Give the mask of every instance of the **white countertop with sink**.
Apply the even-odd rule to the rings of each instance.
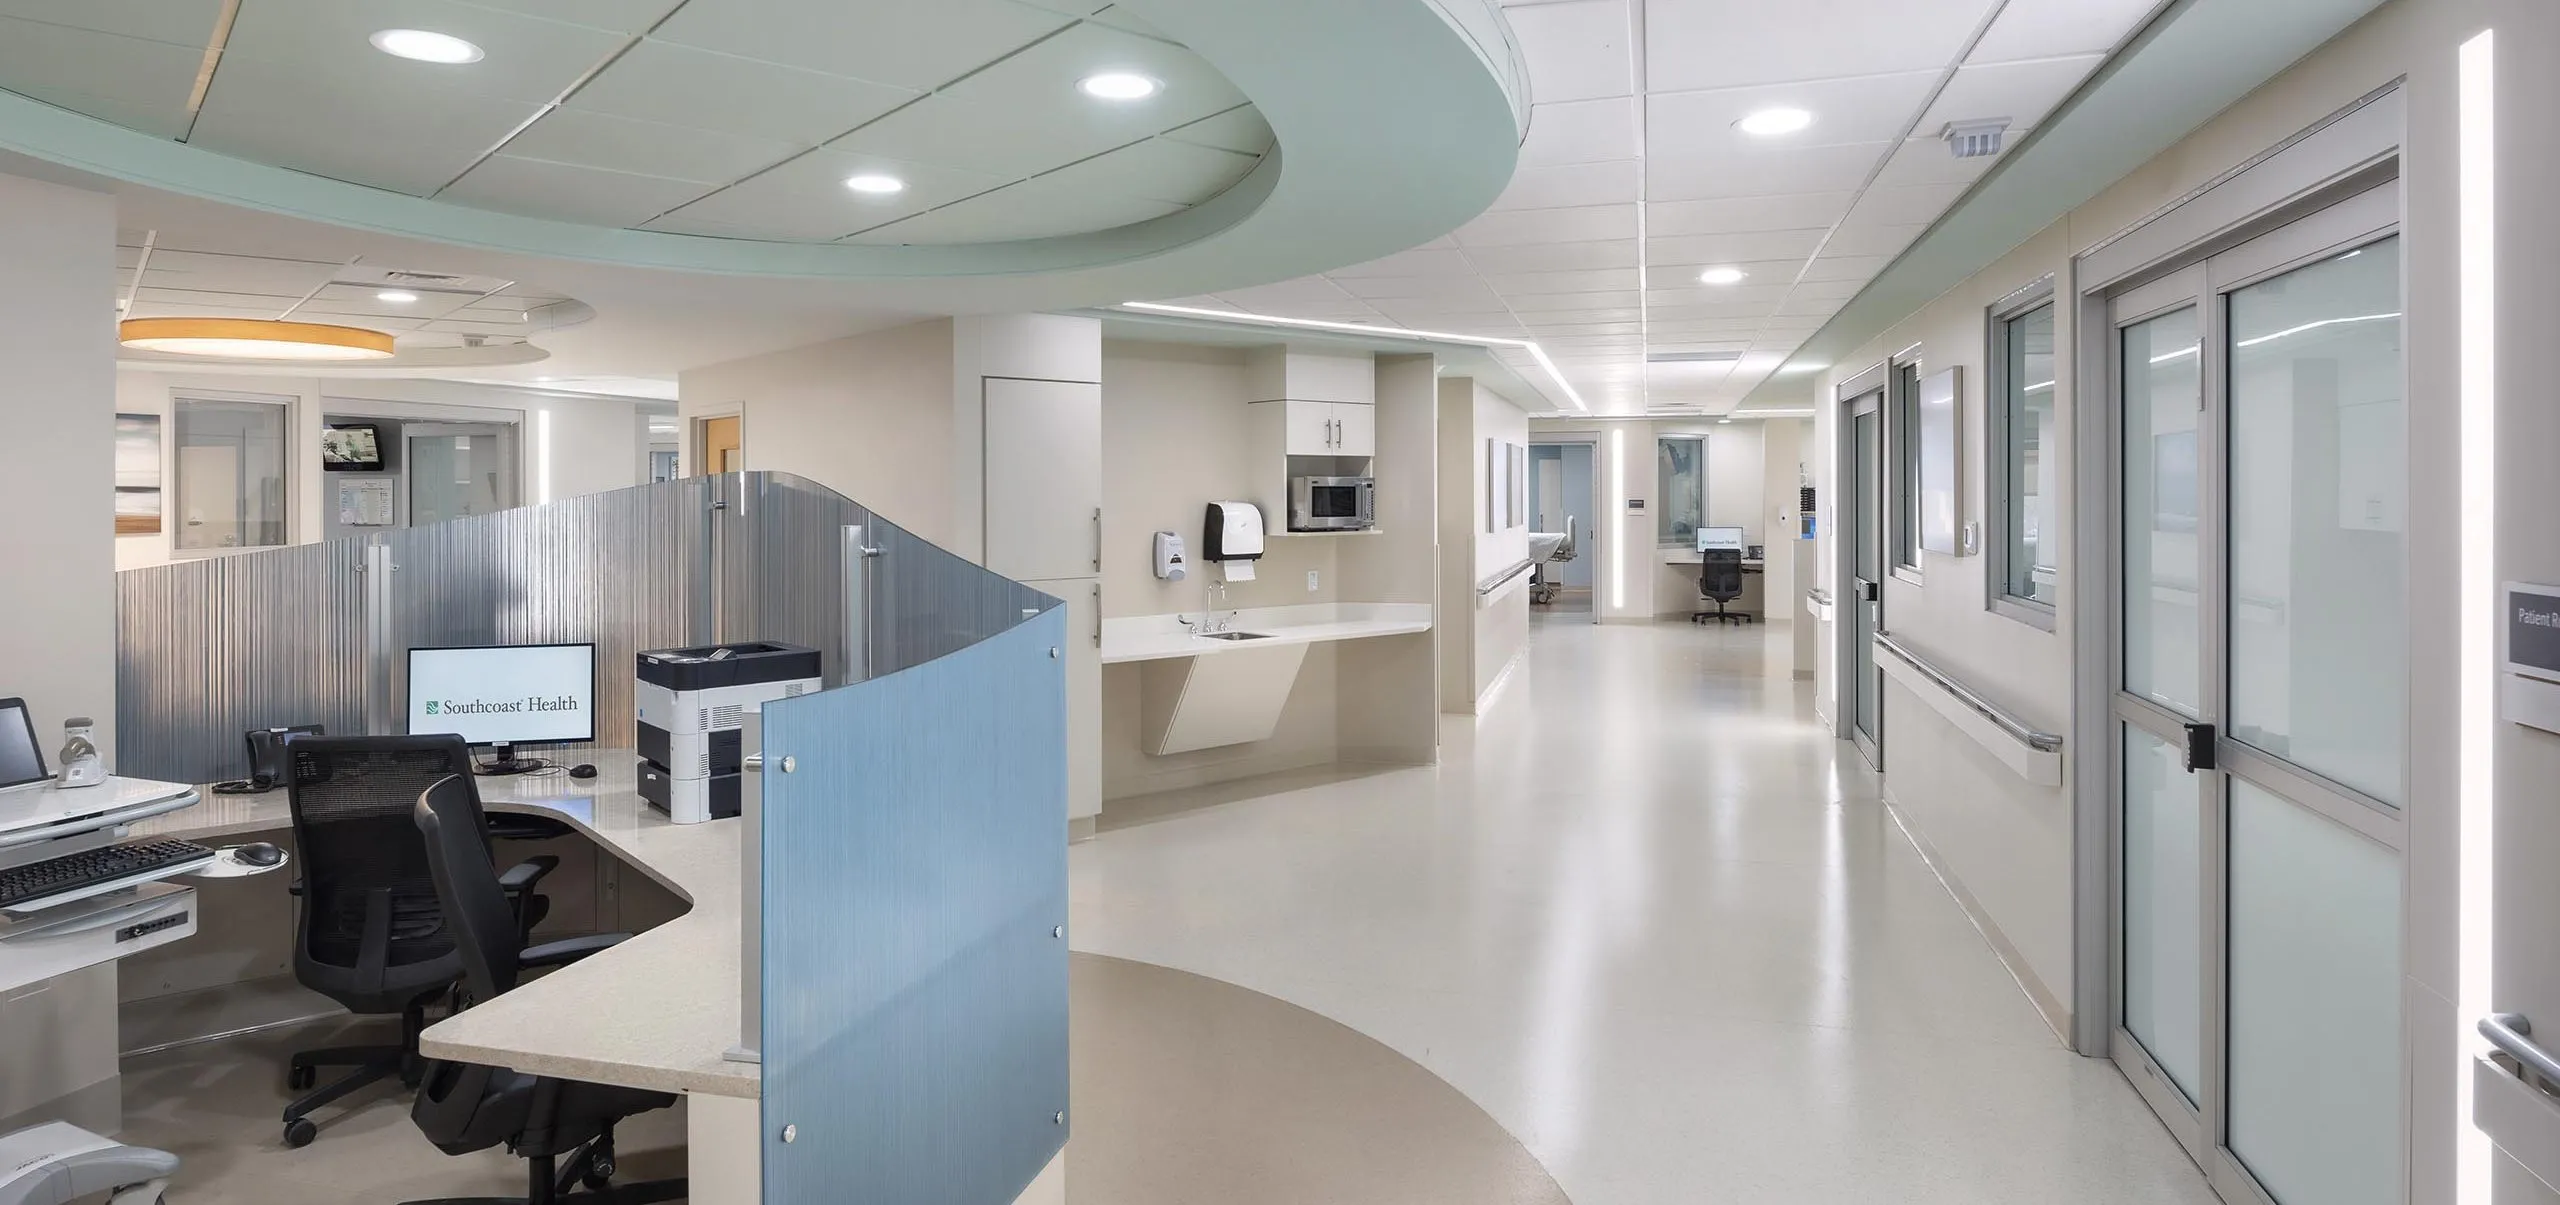
[[[1433,617],[1430,604],[1334,603],[1243,609],[1224,625],[1228,631],[1254,633],[1262,639],[1222,640],[1197,635],[1183,620],[1200,621],[1207,612],[1197,612],[1105,619],[1102,632],[1101,659],[1105,664],[1209,655],[1247,649],[1418,633],[1431,630]]]

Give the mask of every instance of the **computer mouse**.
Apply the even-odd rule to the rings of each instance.
[[[597,776],[598,771],[595,765],[587,763],[580,763],[570,767],[568,772],[571,777],[579,779],[591,779]]]
[[[244,844],[237,849],[235,856],[241,863],[255,867],[272,867],[284,861],[284,851],[275,844],[263,842]]]

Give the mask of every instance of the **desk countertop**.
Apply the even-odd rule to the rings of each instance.
[[[599,777],[582,781],[558,775],[482,778],[478,785],[487,811],[532,813],[564,819],[614,857],[647,875],[691,905],[686,914],[572,966],[561,968],[427,1028],[420,1044],[426,1056],[509,1067],[527,1073],[650,1089],[753,1099],[760,1094],[760,1068],[722,1058],[741,1035],[741,821],[723,820],[695,825],[673,825],[636,794],[631,758],[598,757]],[[254,796],[206,795],[204,804],[133,826],[135,834],[209,840],[283,828],[290,822],[284,792]]]
[[[1198,613],[1120,618],[1104,621],[1100,660],[1115,663],[1210,655],[1250,649],[1425,632],[1432,628],[1432,607],[1427,604],[1361,604],[1343,603],[1247,609],[1236,612],[1228,630],[1260,634],[1264,639],[1233,641],[1203,638],[1182,625],[1182,618],[1198,618]]]

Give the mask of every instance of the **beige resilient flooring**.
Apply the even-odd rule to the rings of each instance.
[[[1171,1205],[1182,1202],[1444,1205],[1563,1205],[1566,1197],[1522,1147],[1475,1105],[1420,1066],[1335,1022],[1266,996],[1200,976],[1097,955],[1076,954],[1071,963],[1073,1140],[1069,1158],[1069,1198],[1080,1205]],[[172,1150],[185,1161],[171,1205],[372,1205],[439,1196],[522,1193],[523,1166],[499,1150],[448,1158],[427,1144],[408,1121],[405,1097],[381,1087],[357,1097],[352,1109],[325,1113],[322,1136],[310,1147],[287,1150],[279,1139],[278,1113],[287,1098],[280,1069],[294,1048],[375,1039],[374,1026],[337,1020],[131,1058],[126,1062],[127,1141]],[[635,1119],[617,1135],[626,1180],[683,1174],[682,1105]]]

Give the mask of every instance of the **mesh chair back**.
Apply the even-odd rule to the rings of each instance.
[[[311,963],[337,968],[400,967],[451,956],[455,940],[444,919],[421,838],[411,815],[421,792],[445,777],[471,771],[468,749],[459,737],[448,735],[298,738],[289,743],[289,796],[303,882],[301,955]],[[366,949],[369,929],[385,942],[376,963]]]
[[[1715,549],[1702,554],[1700,588],[1702,595],[1710,599],[1729,601],[1739,597],[1742,591],[1743,571],[1740,554],[1731,549]]]
[[[468,986],[479,1000],[493,999],[516,986],[524,943],[520,926],[497,873],[482,832],[479,804],[470,777],[458,774],[445,776],[416,799],[412,821],[421,837],[443,913],[454,936]]]

